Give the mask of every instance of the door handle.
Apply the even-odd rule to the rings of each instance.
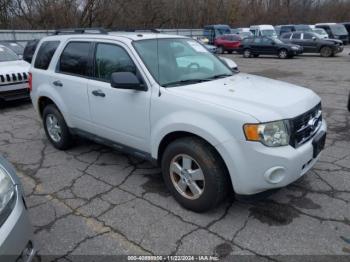
[[[63,85],[61,81],[57,80],[58,81],[54,81],[53,84],[55,86],[59,87],[63,87]]]
[[[92,94],[95,96],[101,97],[105,97],[106,96],[105,93],[104,93],[100,90],[96,90],[92,91]]]

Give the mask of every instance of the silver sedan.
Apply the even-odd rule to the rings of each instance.
[[[0,261],[9,261],[7,262],[18,261],[29,262],[34,259],[36,251],[34,246],[32,228],[29,219],[27,209],[23,195],[22,187],[14,169],[5,159],[0,156]]]

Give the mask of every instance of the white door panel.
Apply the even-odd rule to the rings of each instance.
[[[89,85],[89,95],[91,115],[92,122],[94,123],[94,133],[102,137],[107,138],[118,143],[138,149],[147,152],[149,151],[149,146],[146,142],[150,132],[149,121],[150,91],[147,92],[112,88],[109,83],[94,80],[90,80]],[[99,91],[106,95],[103,97],[93,95],[93,91]]]

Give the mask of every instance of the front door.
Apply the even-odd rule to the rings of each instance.
[[[115,72],[131,72],[137,75],[143,81],[139,71],[132,58],[132,54],[128,52],[126,47],[112,43],[95,43],[93,79],[89,81],[88,90],[90,105],[91,118],[95,129],[94,133],[122,145],[137,148],[142,151],[148,152],[147,138],[150,134],[149,114],[150,110],[150,99],[151,91],[141,91],[113,88],[110,83],[111,74]]]
[[[317,40],[315,35],[311,33],[305,33],[303,34],[304,52],[307,53],[313,53],[317,52]]]

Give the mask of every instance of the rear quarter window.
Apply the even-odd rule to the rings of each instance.
[[[42,43],[37,54],[36,59],[34,65],[34,67],[38,69],[47,70],[51,62],[53,56],[56,50],[60,43],[59,41],[46,41]]]

